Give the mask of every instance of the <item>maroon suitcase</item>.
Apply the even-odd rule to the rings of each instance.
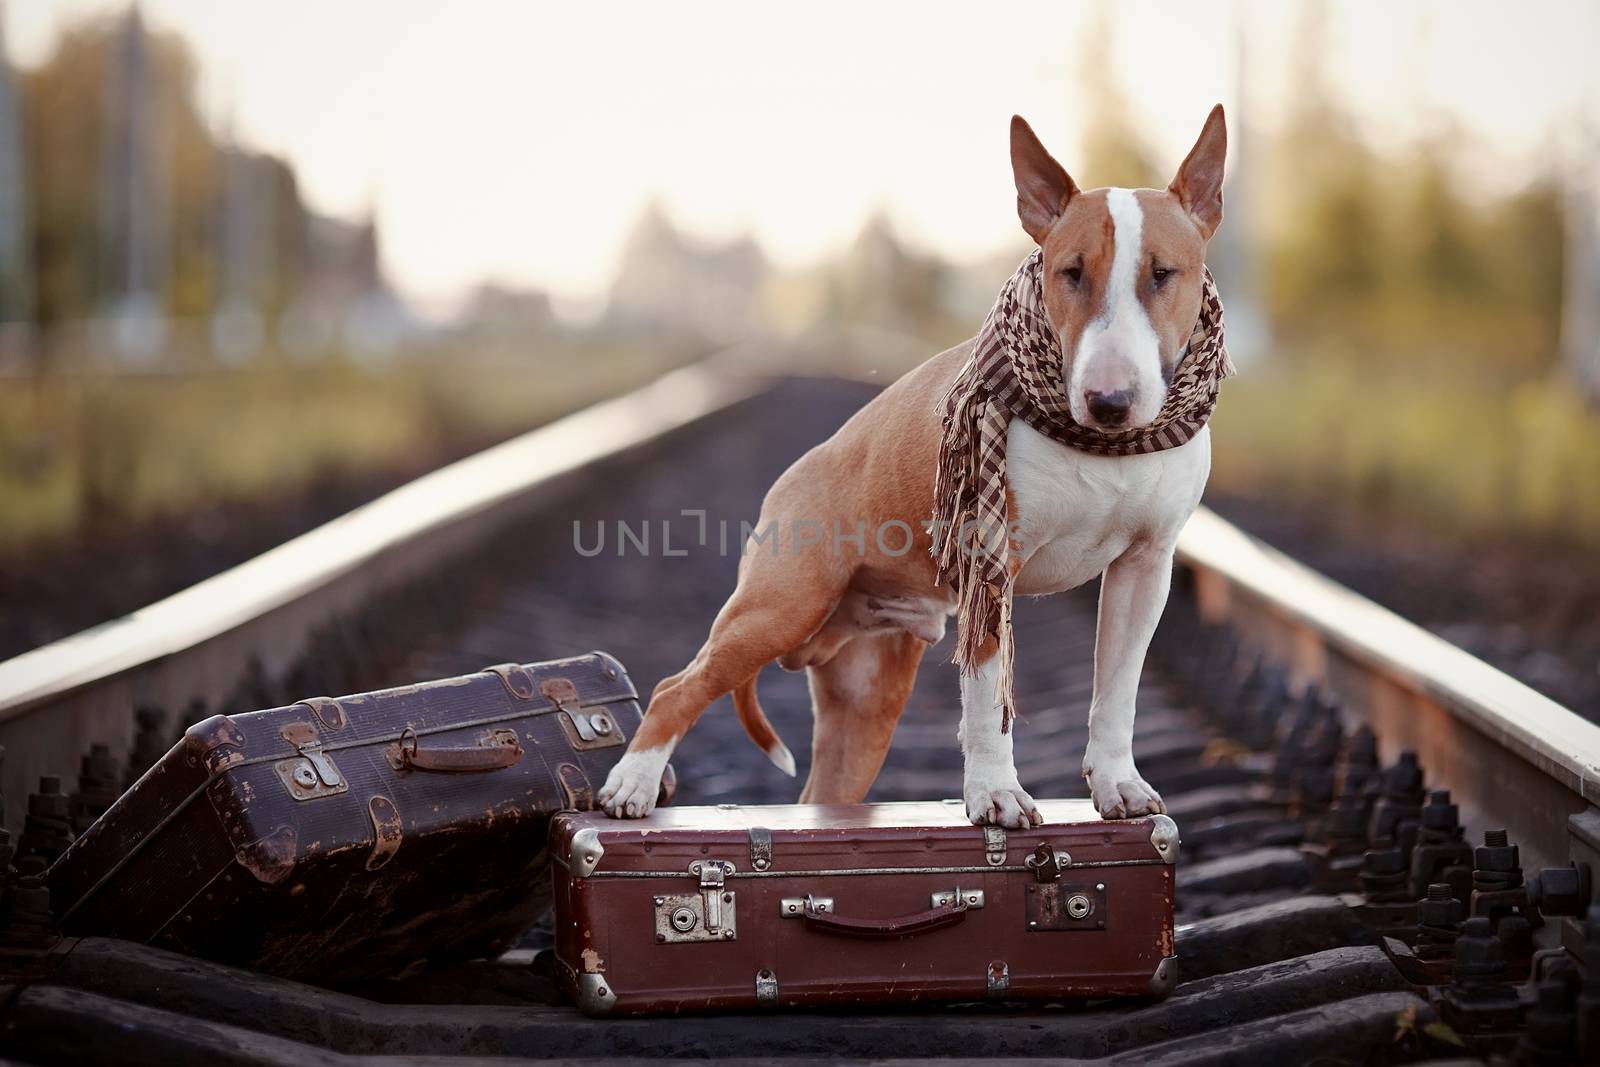
[[[642,820],[613,821],[598,813],[562,814],[553,823],[557,968],[562,986],[588,1015],[775,1007],[1165,995],[1174,983],[1173,886],[1179,833],[1167,816],[1103,822],[1087,800],[1041,801],[1046,824],[1023,832],[973,826],[959,802],[663,809]]]
[[[560,809],[587,807],[640,720],[635,690],[619,662],[602,652],[528,666],[508,664],[458,678],[205,720],[197,725],[68,849],[48,872],[53,903],[66,933],[122,937],[323,985],[391,975],[425,964],[480,956],[503,948],[549,906],[547,838],[550,816]]]

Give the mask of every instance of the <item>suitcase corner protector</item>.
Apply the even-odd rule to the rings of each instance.
[[[1163,957],[1158,963],[1149,983],[1150,994],[1158,998],[1164,998],[1170,994],[1177,984],[1178,974],[1178,958],[1174,955]]]
[[[591,825],[579,829],[573,834],[568,844],[566,859],[566,865],[574,878],[584,878],[593,873],[604,854],[598,831]]]
[[[593,649],[590,654],[594,656],[600,661],[602,671],[608,678],[629,680],[631,689],[631,678],[628,674],[626,669],[617,657],[602,649]]]
[[[1151,843],[1162,862],[1168,864],[1177,864],[1180,845],[1180,834],[1176,823],[1168,816],[1164,814],[1151,815],[1152,831],[1150,837]]]
[[[204,768],[208,773],[215,774],[244,759],[245,738],[243,733],[233,719],[226,715],[216,714],[186,728],[178,744],[185,751],[185,761],[192,766]]]
[[[609,1014],[616,1005],[616,994],[605,973],[582,972],[576,976],[576,991],[575,1002],[579,1010],[589,1017]]]

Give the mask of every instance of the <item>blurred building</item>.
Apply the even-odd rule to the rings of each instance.
[[[322,355],[332,349],[347,349],[359,358],[378,358],[391,351],[417,328],[415,320],[384,278],[381,267],[378,229],[372,218],[349,222],[302,209],[306,236],[294,294],[283,314],[279,329],[279,343],[288,355],[304,358]]]
[[[454,339],[465,342],[462,351],[471,351],[477,360],[503,359],[515,363],[528,365],[545,358],[551,349],[547,343],[553,335],[566,333],[567,329],[556,317],[549,294],[543,290],[496,283],[483,283],[476,287],[455,317],[448,331]]]
[[[476,288],[462,316],[463,320],[493,332],[534,331],[550,328],[555,322],[550,295],[543,290],[520,288],[486,282]]]
[[[1592,402],[1600,406],[1600,180],[1600,125],[1591,119],[1580,131],[1574,159],[1567,169],[1565,212],[1566,250],[1561,341],[1565,362]]]
[[[832,271],[831,313],[841,321],[912,335],[938,333],[936,323],[945,319],[950,298],[948,272],[942,260],[915,250],[905,243],[886,214],[879,212],[872,214]]]
[[[767,287],[766,304],[771,327],[791,337],[805,336],[825,348],[836,341],[845,349],[872,354],[872,365],[885,373],[896,373],[977,332],[1002,286],[1031,248],[1019,229],[1017,239],[993,254],[955,262],[918,248],[904,240],[886,214],[879,212],[870,215],[852,241],[836,254],[810,267],[774,274]]]
[[[238,144],[201,112],[196,94],[199,72],[186,44],[175,35],[151,32],[136,4],[123,12],[86,18],[65,26],[50,57],[19,72],[0,68],[0,318],[27,320],[41,362],[109,359],[122,366],[179,367],[246,362],[274,349],[296,357],[344,351],[363,357],[380,357],[417,332],[417,321],[389,284],[380,265],[378,228],[370,218],[347,223],[308,210],[293,169],[285,160]]]
[[[258,354],[265,340],[265,322],[262,306],[262,281],[274,274],[273,201],[268,185],[272,179],[271,169],[260,159],[236,146],[223,149],[224,184],[220,225],[221,296],[212,319],[212,344],[221,360],[231,363],[240,363]]]
[[[949,308],[959,321],[966,324],[967,335],[976,334],[993,306],[1002,287],[1034,248],[1033,243],[1023,235],[1019,225],[1016,240],[1010,245],[988,255],[950,266],[947,288]]]
[[[611,326],[630,331],[665,331],[676,334],[690,333],[713,343],[727,343],[757,332],[763,325],[762,290],[771,267],[757,244],[747,235],[720,244],[693,238],[677,230],[658,203],[647,207],[623,245],[619,270],[610,292],[606,318]]]
[[[163,301],[168,269],[169,177],[165,167],[170,154],[169,129],[152,101],[148,36],[137,4],[128,10],[112,41],[104,89],[105,103],[100,200],[102,318],[106,327],[105,340],[122,359],[145,362],[154,358],[165,344],[167,317]]]
[[[3,32],[4,12],[0,7],[0,368],[19,360],[27,342],[33,309],[31,261],[27,241],[25,168],[23,158],[24,142],[16,79],[7,59]]]

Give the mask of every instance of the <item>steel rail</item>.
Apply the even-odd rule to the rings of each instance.
[[[1185,527],[1178,548],[1180,570],[1188,572],[1204,620],[1231,623],[1268,656],[1288,666],[1295,685],[1320,684],[1340,697],[1348,721],[1367,723],[1377,735],[1385,762],[1404,750],[1415,750],[1437,788],[1449,788],[1468,827],[1506,827],[1523,848],[1526,866],[1600,861],[1593,853],[1594,804],[1600,804],[1600,728],[1485,662],[1266,545],[1202,507]]]

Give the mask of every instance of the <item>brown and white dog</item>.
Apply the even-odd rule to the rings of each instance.
[[[801,802],[859,802],[876,778],[926,648],[941,637],[956,594],[936,583],[929,531],[944,398],[972,351],[970,341],[934,357],[893,384],[779,477],[764,501],[757,531],[776,526],[776,543],[746,545],[737,585],[691,664],[656,687],[642,726],[597,796],[611,816],[639,817],[653,810],[664,765],[679,740],[712,701],[731,691],[743,726],[776,764],[792,776],[795,762],[759,708],[755,678],[770,661],[808,672],[814,708],[813,762]],[[1167,190],[1109,188],[1081,192],[1020,116],[1012,119],[1010,149],[1022,228],[1043,248],[1046,307],[1064,353],[1063,379],[1074,420],[1085,426],[1119,430],[1146,425],[1157,415],[1200,309],[1205,247],[1221,221],[1226,132],[1218,105]],[[1175,449],[1107,458],[1067,447],[1012,419],[1006,449],[1010,514],[1021,546],[1015,593],[1043,596],[1102,577],[1088,740],[1082,768],[1101,816],[1121,819],[1165,810],[1159,794],[1138,774],[1131,751],[1137,686],[1149,642],[1168,594],[1175,540],[1200,498],[1211,464],[1208,428]],[[964,803],[972,821],[1021,828],[1042,819],[1020,782],[996,694],[998,656],[991,638],[986,659],[961,682]],[[862,525],[889,534],[849,540]]]

